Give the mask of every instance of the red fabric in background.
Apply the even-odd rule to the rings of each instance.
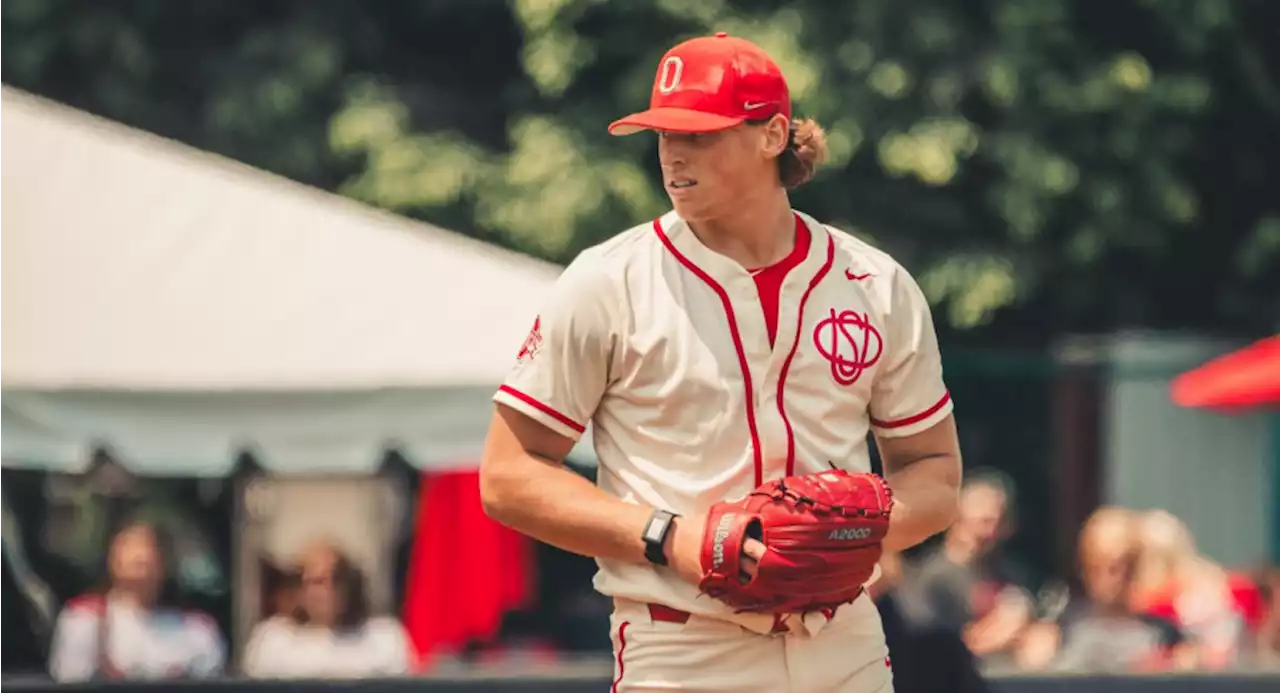
[[[505,614],[526,604],[532,594],[533,546],[527,538],[487,517],[480,501],[478,471],[424,472],[420,489],[416,528],[410,559],[403,620],[421,670],[429,667],[431,656],[442,651],[458,651],[470,642],[491,639],[497,634]]]
[[[1248,632],[1256,633],[1266,618],[1266,606],[1262,591],[1252,577],[1238,573],[1229,573],[1226,586],[1230,593],[1230,602],[1236,612],[1241,618]],[[1149,597],[1142,609],[1144,613],[1162,618],[1180,626],[1185,625],[1176,607],[1180,589],[1176,583],[1171,583]]]
[[[1191,407],[1210,407],[1233,410],[1255,407],[1280,406],[1280,335],[1275,335],[1258,341],[1237,351],[1221,356],[1176,377],[1171,384],[1171,397],[1178,405]]]
[[[1263,593],[1258,585],[1250,576],[1232,573],[1229,577],[1228,584],[1233,600],[1241,614],[1250,633],[1257,633],[1266,618],[1266,604]]]

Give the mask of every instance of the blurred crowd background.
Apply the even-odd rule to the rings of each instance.
[[[646,103],[657,58],[679,39],[721,30],[756,40],[777,58],[792,85],[796,113],[826,126],[833,156],[793,204],[890,252],[916,276],[934,309],[969,472],[958,522],[943,536],[886,562],[873,591],[889,634],[900,691],[947,689],[971,674],[1280,670],[1280,388],[1276,384],[1280,311],[1280,4],[1263,0],[792,0],[427,0],[374,3],[307,1],[9,0],[3,4],[3,520],[3,672],[67,680],[194,677],[333,678],[447,675],[478,670],[611,671],[607,600],[591,590],[592,561],[527,541],[488,520],[479,506],[475,467],[490,402],[558,268],[586,247],[665,211],[652,139],[607,137],[607,122]],[[588,437],[569,461],[586,478],[597,473]]]

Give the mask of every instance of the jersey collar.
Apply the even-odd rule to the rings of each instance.
[[[748,269],[726,256],[712,250],[703,244],[692,231],[687,223],[672,210],[656,220],[654,226],[656,232],[663,236],[668,246],[719,283],[724,284],[733,284],[744,280],[754,282]],[[793,267],[789,275],[803,277],[808,281],[826,262],[829,245],[833,240],[825,226],[806,214],[793,210],[794,214],[806,225],[810,233],[809,249],[803,260]]]

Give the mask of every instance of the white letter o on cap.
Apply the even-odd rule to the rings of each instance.
[[[683,61],[677,56],[670,56],[664,60],[659,71],[658,86],[659,93],[668,94],[676,90],[679,85],[683,69]]]

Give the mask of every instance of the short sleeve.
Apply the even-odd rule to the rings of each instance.
[[[226,646],[221,634],[212,618],[202,613],[193,613],[187,615],[187,623],[190,630],[192,647],[192,655],[189,672],[193,678],[213,678],[221,675],[224,670],[226,654]]]
[[[259,623],[253,629],[247,643],[241,668],[244,675],[251,678],[270,678],[278,675],[282,652],[287,646],[281,647],[281,640],[288,640],[283,636],[284,622],[278,616]]]
[[[99,662],[98,638],[100,634],[99,620],[103,616],[70,606],[61,611],[55,623],[49,660],[49,670],[52,679],[59,683],[66,683],[86,681],[94,678]]]
[[[617,309],[610,277],[593,262],[594,257],[589,250],[571,263],[557,280],[549,299],[535,318],[528,334],[519,348],[515,364],[493,401],[513,408],[574,441],[580,438],[603,396],[608,383],[614,331],[612,315]]]
[[[946,418],[953,410],[951,398],[943,379],[941,357],[930,308],[915,280],[900,266],[895,273],[887,319],[889,357],[874,382],[870,409],[872,426],[876,434],[883,437],[904,437],[924,431]]]
[[[411,662],[414,657],[411,644],[400,622],[389,618],[378,618],[370,621],[369,625],[376,643],[377,670],[370,673],[380,676],[400,676],[410,673]]]

